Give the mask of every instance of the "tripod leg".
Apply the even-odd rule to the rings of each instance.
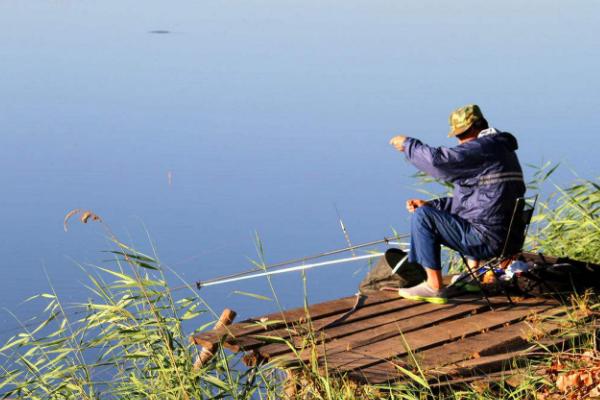
[[[486,290],[483,285],[475,274],[470,267],[465,257],[461,254],[460,255],[467,270],[472,279],[476,282],[481,290],[482,294],[491,310],[494,311],[494,309],[492,306],[490,301]]]
[[[507,286],[502,286],[504,294],[505,294],[510,305],[514,305],[514,302],[513,302],[511,297]],[[493,264],[491,268],[491,269],[497,281],[499,281],[499,276],[496,272]],[[501,262],[503,261],[499,261],[497,265],[501,265]]]

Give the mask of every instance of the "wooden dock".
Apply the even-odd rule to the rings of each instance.
[[[359,383],[377,384],[410,380],[410,372],[423,374],[431,385],[445,385],[490,376],[499,376],[505,371],[517,367],[519,361],[532,355],[540,345],[561,345],[552,334],[561,330],[561,321],[571,310],[557,300],[543,297],[513,298],[514,304],[509,304],[505,296],[491,296],[492,311],[479,294],[451,297],[446,305],[438,305],[401,299],[395,292],[379,292],[361,298],[359,307],[353,311],[357,298],[352,296],[263,316],[199,334],[193,337],[195,343],[206,348],[222,345],[233,352],[244,352],[244,363],[251,365],[267,361],[272,362],[286,370],[294,370],[316,357],[329,374],[343,375]]]

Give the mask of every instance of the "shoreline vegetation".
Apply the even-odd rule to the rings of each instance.
[[[0,346],[0,398],[59,399],[273,399],[286,397],[287,377],[272,363],[249,368],[244,367],[239,357],[220,349],[207,365],[199,366],[196,362],[200,350],[188,340],[195,333],[212,328],[214,320],[192,332],[184,330],[183,323],[201,316],[219,317],[189,284],[188,296],[176,297],[167,282],[163,268],[153,257],[140,253],[111,236],[116,247],[112,254],[116,257],[110,265],[86,269],[90,299],[78,304],[64,304],[53,289],[27,299],[46,302],[36,319],[37,324],[22,324],[22,330]],[[518,380],[485,384],[466,384],[462,387],[438,391],[428,383],[418,365],[412,370],[398,370],[399,374],[410,378],[411,383],[370,386],[359,386],[345,378],[329,376],[327,371],[319,371],[317,359],[305,364],[300,372],[303,388],[292,396],[304,399],[423,399],[427,398],[462,399],[523,399],[574,399],[600,395],[600,359],[595,326],[575,324],[566,319],[564,330],[558,334],[575,338],[570,349],[559,353],[549,351],[520,369]],[[566,256],[579,260],[600,263],[600,188],[599,181],[579,180],[567,187],[558,187],[540,204],[529,233],[527,248],[557,256]],[[596,315],[600,306],[596,294],[586,293],[572,299],[579,309]],[[552,168],[535,175],[541,183],[553,172]]]

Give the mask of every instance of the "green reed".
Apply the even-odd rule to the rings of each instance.
[[[117,242],[118,249],[112,253],[117,257],[112,268],[96,267],[87,272],[91,297],[87,302],[75,305],[67,309],[53,291],[34,297],[47,300],[41,320],[36,326],[27,326],[0,348],[0,393],[7,397],[38,399],[87,399],[106,398],[139,399],[143,398],[168,399],[217,398],[225,396],[236,397],[248,372],[237,371],[230,365],[232,358],[221,353],[207,368],[195,369],[194,362],[199,350],[189,342],[190,332],[183,331],[183,322],[208,312],[201,298],[195,295],[176,299],[169,288],[159,264],[152,258]]]
[[[586,180],[580,180],[575,183],[564,188],[555,185],[555,190],[546,201],[542,202],[538,205],[538,212],[534,219],[534,225],[529,236],[529,244],[538,250],[556,256],[568,256],[573,258],[600,264],[600,186],[598,181]]]

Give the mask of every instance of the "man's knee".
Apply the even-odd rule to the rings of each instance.
[[[431,216],[435,209],[431,207],[425,206],[421,206],[416,209],[413,213],[411,220],[413,226],[417,225],[420,226],[427,226],[432,227],[432,221]]]

